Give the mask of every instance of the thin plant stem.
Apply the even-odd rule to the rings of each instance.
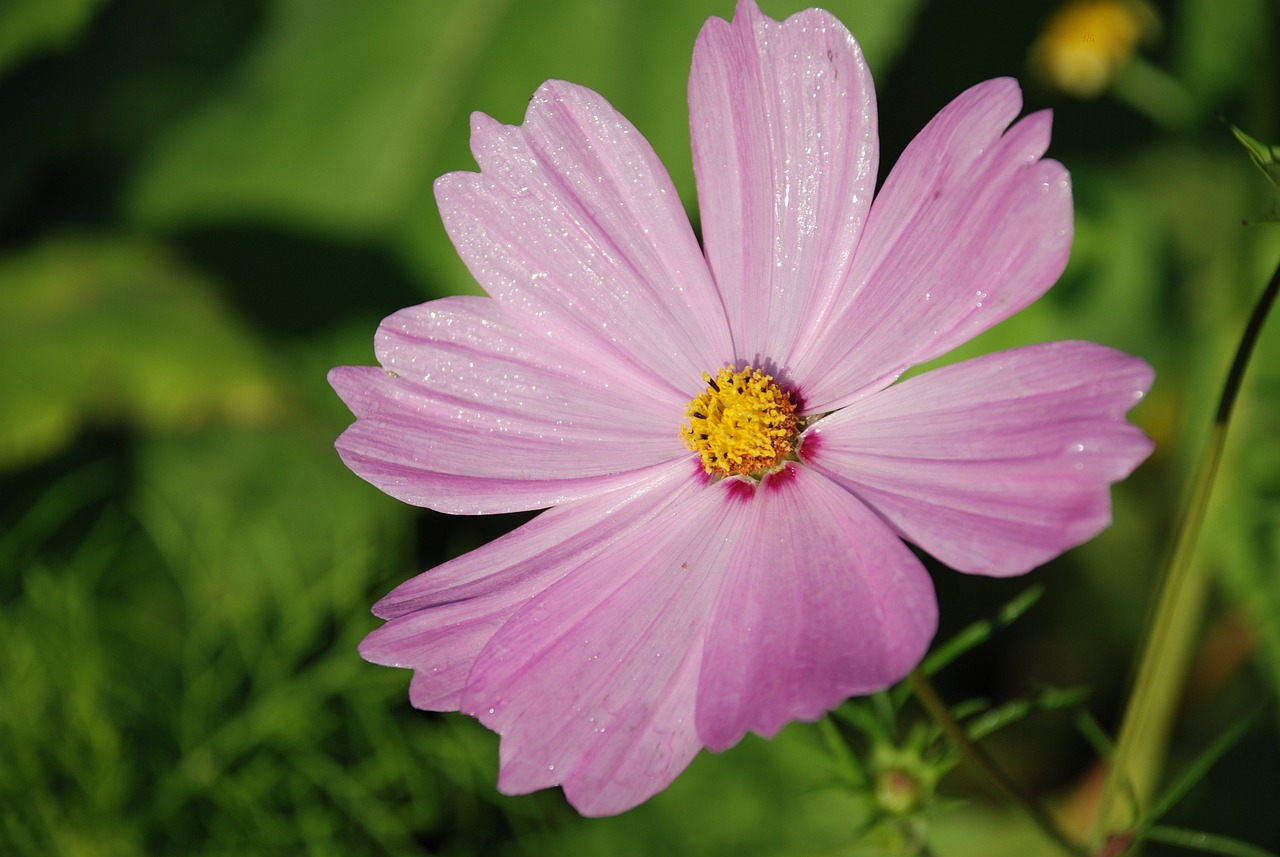
[[[860,782],[866,779],[865,775],[847,741],[829,714],[818,721],[818,729],[820,733],[846,775],[852,782]]]
[[[1159,598],[1127,704],[1091,840],[1095,847],[1110,833],[1133,826],[1155,785],[1154,779],[1180,693],[1206,585],[1205,576],[1191,574],[1191,558],[1203,521],[1224,449],[1227,432],[1249,360],[1269,312],[1280,291],[1280,265],[1253,309],[1228,373],[1211,432],[1187,508],[1178,527],[1161,586]],[[1129,808],[1124,819],[1117,801],[1127,791],[1138,804]]]
[[[955,719],[922,670],[916,668],[908,678],[913,691],[922,704],[967,762],[991,782],[1001,795],[1017,805],[1044,833],[1067,853],[1079,857],[1085,854],[1084,849],[1065,834],[1044,807],[1024,793],[1012,779],[981,746],[972,741],[964,729]]]

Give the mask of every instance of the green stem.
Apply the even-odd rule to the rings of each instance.
[[[1140,56],[1136,54],[1127,61],[1113,81],[1112,94],[1131,108],[1166,129],[1176,131],[1186,130],[1197,116],[1191,95],[1183,84]]]
[[[1191,573],[1191,557],[1203,522],[1225,443],[1226,435],[1245,372],[1265,320],[1280,291],[1280,270],[1278,266],[1249,319],[1227,378],[1206,449],[1189,502],[1179,526],[1161,586],[1159,599],[1124,715],[1092,838],[1095,848],[1109,833],[1132,827],[1155,788],[1159,765],[1181,690],[1207,584],[1206,576]],[[1121,791],[1128,791],[1136,802],[1122,819],[1118,801]]]
[[[1067,853],[1079,857],[1086,852],[1069,838],[1040,804],[1025,794],[1003,769],[999,767],[985,750],[971,740],[962,726],[957,722],[924,673],[918,668],[910,674],[908,679],[916,696],[968,763],[988,779],[1001,795],[1017,805],[1043,832]]]
[[[850,748],[849,744],[829,714],[818,721],[818,729],[829,748],[851,782],[862,782],[868,779]]]

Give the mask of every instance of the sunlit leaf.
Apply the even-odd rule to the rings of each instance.
[[[52,240],[24,254],[0,260],[0,377],[0,469],[36,459],[60,449],[85,423],[132,423],[152,432],[195,426],[213,419],[252,424],[264,421],[280,409],[281,395],[272,381],[265,356],[251,336],[219,304],[207,284],[175,262],[154,244],[130,239]]]
[[[237,217],[302,224],[348,233],[372,233],[397,220],[417,193],[433,179],[428,170],[443,122],[457,113],[473,65],[486,55],[492,30],[511,0],[394,0],[371,4],[330,3],[325,0],[275,0],[255,49],[229,84],[192,112],[188,120],[160,141],[134,186],[132,208],[144,222],[167,226]]]

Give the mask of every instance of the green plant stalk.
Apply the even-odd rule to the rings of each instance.
[[[1187,129],[1197,116],[1190,93],[1182,83],[1139,55],[1133,55],[1123,66],[1113,81],[1112,94],[1127,106],[1164,128],[1177,131]]]
[[[1091,842],[1096,850],[1109,834],[1134,827],[1140,819],[1142,810],[1154,794],[1169,732],[1181,693],[1207,587],[1207,576],[1192,573],[1191,561],[1220,463],[1233,410],[1250,357],[1270,309],[1280,291],[1280,270],[1278,266],[1249,319],[1227,378],[1211,432],[1190,499],[1179,526],[1161,586],[1160,595],[1122,721],[1115,754],[1112,759]],[[1135,802],[1129,806],[1118,801],[1123,791]]]
[[[1062,830],[1044,807],[1024,793],[1003,769],[999,767],[983,748],[971,740],[965,730],[955,719],[922,670],[917,667],[908,677],[912,689],[922,704],[967,762],[986,778],[1003,796],[1015,804],[1053,841],[1067,853],[1079,857],[1085,853],[1082,847],[1073,842]]]
[[[1172,560],[1168,567],[1124,715],[1098,813],[1093,842],[1098,843],[1104,835],[1135,827],[1158,784],[1164,753],[1199,626],[1209,577],[1191,573],[1190,560],[1203,519],[1222,453],[1225,431],[1223,425],[1214,426],[1190,501],[1178,528]]]

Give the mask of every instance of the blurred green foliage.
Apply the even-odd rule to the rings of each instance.
[[[243,424],[266,423],[289,397],[286,387],[271,380],[265,350],[237,319],[223,308],[209,284],[167,258],[162,246],[138,239],[54,239],[0,261],[0,342],[0,373],[6,380],[0,399],[4,411],[22,417],[0,424],[0,467],[10,467],[57,452],[88,422],[121,421],[145,431],[160,433],[215,420]]]
[[[913,854],[927,841],[937,855],[1043,854],[1040,839],[958,770],[938,787],[970,803],[880,825],[870,779],[851,777],[819,727],[795,724],[770,743],[751,737],[723,756],[704,755],[663,795],[618,819],[580,820],[555,792],[510,799],[495,792],[496,738],[465,717],[414,712],[405,701],[408,675],[362,663],[354,646],[375,624],[367,606],[402,579],[509,529],[512,519],[448,519],[399,506],[343,469],[330,444],[350,418],[323,381],[330,365],[370,362],[377,319],[413,301],[477,290],[443,234],[430,189],[436,175],[474,166],[466,147],[472,109],[516,123],[543,79],[564,78],[601,90],[652,142],[694,209],[684,92],[694,36],[707,15],[730,16],[732,0],[187,0],[10,0],[0,5],[0,693],[0,853],[22,855],[240,854]],[[1044,301],[947,359],[1045,339],[1091,338],[1146,357],[1157,369],[1157,387],[1134,416],[1158,442],[1157,455],[1115,493],[1115,527],[1035,575],[1047,588],[1034,620],[1002,628],[941,673],[943,691],[1010,716],[986,742],[1017,777],[1077,819],[1096,787],[1091,749],[1068,716],[1008,702],[1042,698],[1040,687],[1089,687],[1092,714],[1112,726],[1152,586],[1242,321],[1280,255],[1272,192],[1215,113],[1267,144],[1280,141],[1280,5],[1266,0],[1167,0],[1156,5],[1163,29],[1113,95],[1075,102],[1029,74],[1025,57],[1049,9],[1015,0],[826,3],[859,36],[878,82],[885,168],[929,116],[966,86],[1002,73],[1022,77],[1029,109],[1055,109],[1055,155],[1074,173],[1077,240],[1068,273]],[[1253,363],[1197,564],[1218,581],[1176,739],[1174,768],[1280,686],[1280,339],[1273,319]],[[1170,815],[1170,823],[1224,832],[1280,850],[1272,813],[1279,748],[1275,717],[1243,738]],[[937,571],[945,635],[991,612],[1023,586]],[[782,17],[804,3],[761,0],[766,13]]]
[[[65,48],[74,41],[103,0],[13,0],[0,7],[0,70],[6,70],[30,56],[52,49]]]

